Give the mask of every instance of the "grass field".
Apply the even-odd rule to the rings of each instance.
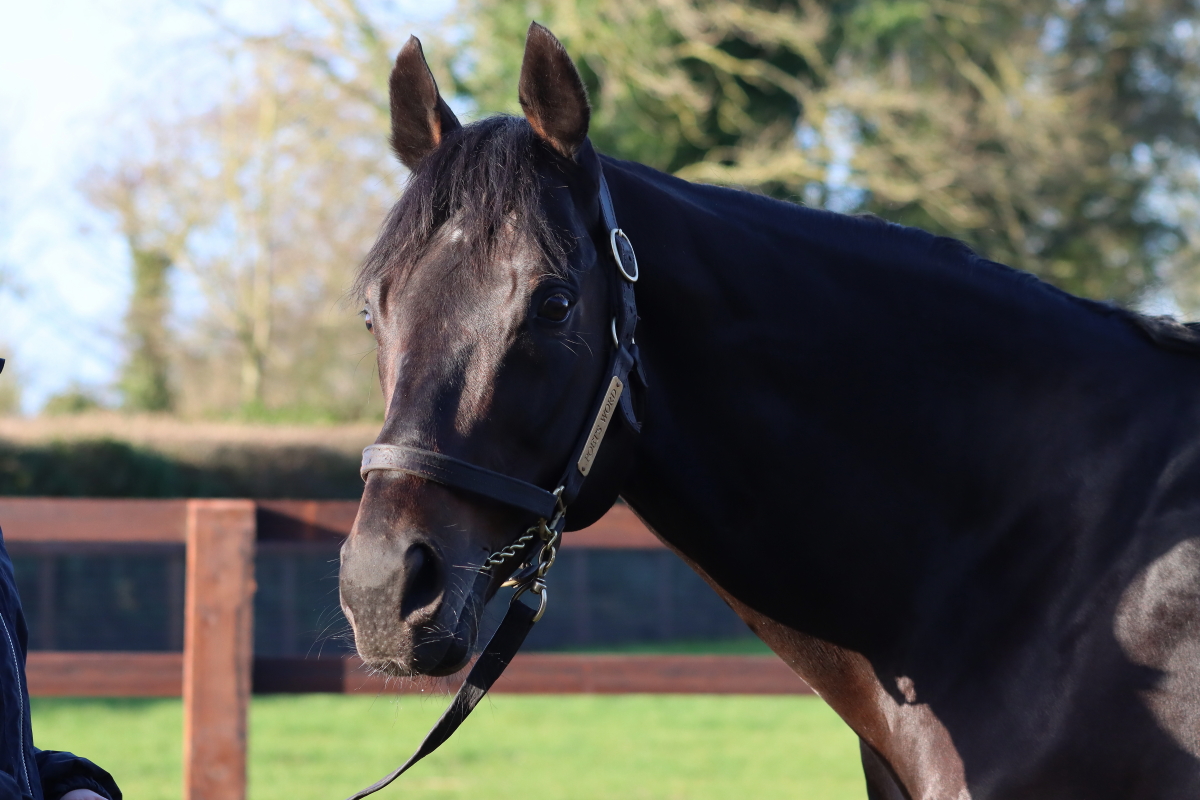
[[[854,736],[819,699],[808,697],[660,696],[498,696],[487,699],[450,742],[384,793],[383,798],[537,798],[541,800],[586,800],[600,798],[727,800],[746,798],[798,798],[802,800],[862,800],[865,796]],[[339,800],[387,773],[407,756],[443,708],[446,697],[305,695],[255,698],[251,710],[250,800]],[[72,749],[113,771],[129,800],[161,800],[180,797],[181,703],[177,700],[87,700],[38,698],[33,701],[34,735],[40,748]]]

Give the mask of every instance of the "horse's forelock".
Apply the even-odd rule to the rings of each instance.
[[[439,231],[450,221],[461,234],[455,269],[481,274],[494,263],[498,248],[517,240],[538,248],[543,261],[554,269],[562,265],[565,248],[565,232],[555,230],[540,207],[543,162],[550,157],[524,118],[497,116],[474,123],[450,134],[411,174],[405,191],[386,218],[378,238],[358,272],[353,289],[355,295],[364,299],[373,285],[401,283],[439,238]]]

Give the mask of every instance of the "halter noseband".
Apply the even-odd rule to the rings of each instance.
[[[609,380],[603,383],[592,409],[592,422],[576,444],[554,492],[525,481],[436,452],[403,445],[375,444],[364,449],[360,473],[365,480],[372,471],[401,472],[480,496],[536,515],[539,521],[508,546],[488,556],[477,574],[474,591],[484,592],[492,577],[492,568],[519,557],[517,570],[504,585],[517,587],[505,617],[450,704],[414,754],[392,774],[348,799],[359,800],[383,788],[449,738],[503,671],[533,626],[545,612],[547,596],[544,578],[554,560],[570,504],[579,495],[611,423],[619,414],[632,431],[641,432],[629,390],[631,374],[636,375],[644,388],[634,335],[637,319],[634,285],[639,277],[637,259],[628,236],[619,228],[603,170],[597,159],[600,211],[619,278],[613,301],[615,307],[611,327],[613,347],[608,370]],[[541,597],[537,610],[517,600],[527,590]],[[539,540],[542,544],[536,564],[529,564]]]
[[[440,453],[413,447],[381,444],[364,448],[360,473],[364,479],[373,471],[396,471],[412,475],[504,503],[547,519],[554,513],[558,500],[556,495],[532,484]]]

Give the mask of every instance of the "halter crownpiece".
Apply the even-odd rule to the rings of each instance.
[[[583,487],[614,417],[621,416],[635,434],[641,428],[628,390],[631,373],[640,378],[639,357],[633,334],[638,319],[633,287],[640,274],[631,240],[618,226],[603,169],[597,161],[601,216],[619,276],[613,302],[615,307],[611,325],[613,348],[609,361],[608,378],[592,407],[592,421],[574,447],[554,492],[521,480],[441,453],[404,445],[376,444],[364,449],[360,473],[364,480],[375,470],[409,474],[535,514],[539,520],[508,546],[490,555],[476,575],[474,591],[484,592],[493,578],[493,569],[510,560],[519,559],[518,568],[504,585],[517,587],[504,618],[472,668],[451,703],[410,758],[387,777],[347,799],[360,800],[385,787],[447,740],[500,676],[546,608],[545,576],[552,564],[566,524],[566,512]],[[540,596],[537,610],[518,600],[526,591]],[[537,549],[537,563],[530,563]]]

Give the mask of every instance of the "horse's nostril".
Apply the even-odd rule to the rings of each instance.
[[[437,558],[428,546],[421,544],[415,544],[409,548],[405,556],[404,585],[401,597],[400,613],[402,618],[407,618],[415,612],[433,604],[441,594],[442,584],[442,577]]]

